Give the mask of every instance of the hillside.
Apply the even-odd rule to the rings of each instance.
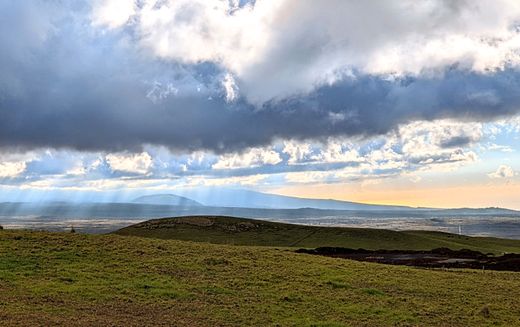
[[[438,232],[418,231],[394,231],[378,229],[347,228],[339,227],[321,227],[279,223],[257,220],[230,217],[210,216],[192,216],[186,217],[156,219],[140,223],[127,227],[115,232],[116,234],[166,239],[172,239],[238,245],[272,246],[291,247],[312,247],[329,246],[372,249],[429,250],[434,248],[445,247],[453,249],[460,249],[465,248],[486,253],[490,252],[494,253],[511,252],[520,253],[520,240],[511,240],[492,238],[470,237]]]
[[[234,246],[111,235],[92,235],[0,230],[0,326],[84,326],[116,325],[121,326],[408,326],[520,326],[520,299],[511,295],[520,293],[519,273],[458,270],[431,270],[367,263],[295,253],[291,250],[269,247]]]

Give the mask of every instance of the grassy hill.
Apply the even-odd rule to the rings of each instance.
[[[339,227],[320,227],[278,223],[265,221],[230,217],[198,216],[157,219],[144,222],[121,229],[115,234],[167,239],[184,240],[222,244],[264,246],[293,247],[309,247],[334,246],[354,248],[376,249],[429,250],[434,248],[445,247],[456,250],[464,248],[479,251],[485,253],[498,253],[509,252],[520,253],[520,241],[493,238],[471,237],[438,232],[420,231],[394,231],[378,229],[347,228]]]
[[[237,246],[112,235],[93,235],[3,230],[0,234],[0,326],[92,325],[146,326],[427,326],[520,326],[520,301],[516,295],[520,293],[519,273],[472,270],[431,270],[360,262],[294,253],[293,249],[255,246]],[[410,239],[440,242],[437,234],[421,233],[405,233]],[[398,234],[382,231],[373,231],[384,237],[380,244],[399,244]],[[370,231],[364,231],[357,244],[367,244]],[[380,247],[378,242],[371,247]]]

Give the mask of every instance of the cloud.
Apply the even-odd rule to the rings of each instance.
[[[257,148],[253,148],[246,152],[237,154],[227,154],[220,157],[216,163],[212,165],[212,169],[227,169],[248,168],[252,168],[261,166],[266,165],[276,165],[282,161],[279,154],[273,150]]]
[[[294,141],[303,143],[324,142],[332,138],[370,138],[392,133],[414,121],[432,121],[449,118],[459,122],[486,122],[513,116],[520,111],[520,72],[518,66],[518,3],[514,1],[447,2],[443,1],[418,2],[406,1],[386,4],[343,2],[320,6],[301,1],[258,1],[240,5],[225,1],[126,1],[120,11],[114,12],[119,0],[88,2],[39,2],[32,4],[8,0],[0,4],[0,72],[0,146],[4,151],[48,148],[95,152],[124,152],[140,154],[149,145],[183,153],[202,152],[233,155],[254,148],[268,147],[277,142]],[[440,148],[457,148],[473,143],[476,135],[438,134]],[[306,158],[312,161],[332,161],[333,151],[327,159]],[[336,156],[336,161],[346,160]]]
[[[474,71],[483,72],[503,68],[508,64],[520,62],[518,53],[520,37],[517,28],[520,15],[520,5],[514,0],[487,0],[450,2],[439,0],[420,2],[408,0],[383,4],[371,1],[360,3],[337,0],[329,1],[327,5],[319,6],[312,2],[294,0],[274,1],[255,1],[242,6],[233,1],[203,0],[144,0],[138,5],[128,0],[122,10],[107,17],[117,0],[106,0],[101,8],[95,7],[94,22],[105,21],[106,27],[119,28],[125,21],[134,30],[140,44],[161,58],[192,64],[209,61],[217,63],[237,76],[248,100],[256,103],[314,90],[314,86],[333,83],[354,70],[367,74],[416,75],[457,64]]]
[[[462,123],[451,120],[438,120],[433,122],[425,121],[415,122],[399,129],[400,137],[402,141],[402,151],[418,161],[430,160],[438,156],[443,156],[443,154],[451,154],[457,150],[476,143],[483,137],[482,124],[478,123]]]
[[[490,173],[487,175],[491,178],[499,179],[515,177],[514,176],[518,174],[509,166],[505,165],[500,165],[497,170],[498,171]]]
[[[288,165],[296,164],[307,161],[309,157],[312,153],[312,148],[311,150],[310,144],[306,143],[291,141],[285,141],[284,146],[282,152],[289,156],[288,161]]]
[[[117,28],[122,26],[127,23],[131,16],[135,14],[136,5],[135,0],[95,0],[93,5],[92,16],[92,21],[94,25],[101,25],[106,26],[109,28]]]
[[[235,100],[238,96],[238,88],[234,79],[232,75],[228,73],[224,76],[224,77],[222,81],[222,86],[224,87],[225,91],[225,98],[227,102],[231,102]]]
[[[486,147],[488,150],[495,151],[505,152],[510,153],[516,151],[510,147],[512,146],[500,145],[493,143],[491,143],[486,146]]]
[[[152,157],[148,153],[144,152],[139,154],[109,154],[106,156],[106,160],[111,169],[115,171],[125,172],[139,174],[147,174],[150,170],[153,164]]]
[[[254,185],[255,181],[263,185],[278,185],[286,183],[333,183],[358,182],[403,176],[417,180],[420,173],[454,170],[477,162],[479,156],[473,151],[478,145],[482,132],[480,123],[460,123],[449,120],[439,120],[432,122],[420,121],[401,126],[398,130],[384,135],[367,138],[332,137],[321,141],[279,141],[271,146],[251,148],[230,153],[216,154],[211,151],[182,152],[170,150],[166,147],[147,145],[143,152],[98,152],[46,149],[23,153],[0,154],[0,170],[4,175],[0,185],[16,185],[27,188],[70,188],[81,189],[174,187],[200,185]],[[446,147],[441,141],[455,137],[472,139],[472,142]]]
[[[263,181],[269,177],[266,175],[256,174],[258,175],[242,176],[237,176],[216,178],[212,178],[196,176],[187,178],[184,184],[180,184],[184,187],[205,186],[205,187],[222,186],[256,186]]]
[[[329,163],[340,162],[358,162],[362,160],[360,156],[358,151],[348,144],[337,140],[329,140],[324,148],[317,154],[311,157],[312,161]]]
[[[175,87],[172,83],[166,83],[164,86],[161,82],[155,81],[150,89],[147,91],[146,96],[149,99],[155,104],[159,103],[170,96],[174,96],[178,94],[179,89]]]
[[[15,177],[19,175],[25,171],[26,167],[26,163],[24,162],[0,162],[0,178],[10,178]]]

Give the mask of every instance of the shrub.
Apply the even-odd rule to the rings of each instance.
[[[489,307],[488,306],[484,306],[480,311],[480,313],[483,317],[488,318],[491,316]]]

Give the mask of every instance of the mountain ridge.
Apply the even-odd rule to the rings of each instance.
[[[307,208],[329,210],[416,210],[416,208],[407,206],[374,204],[368,204],[349,201],[330,199],[322,199],[304,198],[274,194],[242,189],[214,189],[211,188],[202,190],[184,190],[181,195],[195,200],[202,203],[207,206],[266,209],[303,209]]]
[[[131,203],[147,204],[164,205],[176,206],[187,207],[200,207],[204,205],[199,202],[192,199],[186,197],[173,194],[152,194],[150,195],[146,195],[138,197],[132,200]]]
[[[158,204],[163,205],[174,205],[186,207],[199,207],[203,206],[208,207],[233,208],[268,209],[304,209],[354,211],[381,211],[426,212],[430,211],[439,213],[444,212],[456,213],[457,212],[472,213],[484,212],[501,214],[502,213],[520,213],[520,211],[511,209],[498,207],[472,208],[468,207],[448,208],[415,207],[411,206],[379,204],[373,204],[333,199],[324,199],[306,198],[274,194],[242,189],[209,188],[207,189],[185,190],[176,194],[148,194],[135,199],[130,203]],[[139,199],[151,199],[159,197],[172,197],[183,199],[184,203],[180,205],[169,202],[161,201],[135,202]]]

